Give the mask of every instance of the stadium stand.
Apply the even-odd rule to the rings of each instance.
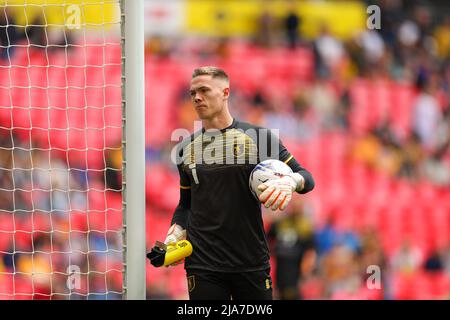
[[[420,91],[411,80],[400,82],[385,76],[374,77],[361,74],[348,81],[349,100],[348,125],[340,125],[335,117],[332,128],[320,127],[307,137],[281,134],[286,147],[313,173],[317,188],[303,199],[313,207],[312,219],[318,231],[332,217],[337,231],[350,230],[359,236],[368,228],[374,228],[389,265],[407,240],[427,258],[434,249],[450,249],[450,193],[448,184],[440,185],[425,176],[414,179],[397,174],[396,170],[378,166],[354,154],[360,140],[373,134],[373,130],[385,120],[389,120],[391,129],[403,144],[413,131],[414,108]],[[107,106],[120,105],[120,65],[107,65],[120,63],[120,47],[106,49],[89,46],[85,48],[73,48],[67,57],[61,52],[48,53],[48,62],[41,53],[35,52],[29,61],[26,49],[16,51],[9,67],[5,60],[0,67],[0,124],[3,141],[11,134],[26,145],[30,140],[46,149],[50,144],[62,159],[71,158],[70,166],[81,171],[75,178],[79,184],[89,183],[90,187],[84,201],[70,213],[70,228],[86,238],[88,229],[95,236],[95,231],[117,230],[121,228],[121,193],[109,189],[104,197],[105,183],[95,176],[85,177],[87,169],[105,170],[106,156],[102,149],[120,142],[120,111]],[[175,141],[171,141],[171,132],[180,125],[179,108],[187,95],[183,95],[192,70],[198,65],[215,64],[227,70],[231,78],[232,92],[241,97],[242,105],[231,105],[249,120],[260,119],[260,124],[270,126],[269,114],[286,101],[291,105],[297,88],[307,91],[314,86],[316,58],[312,48],[308,46],[292,50],[285,48],[264,48],[230,38],[227,57],[213,55],[205,59],[195,55],[161,57],[151,51],[146,57],[147,148],[152,156],[147,162],[147,247],[164,238],[174,209],[178,201],[178,174],[175,167],[168,159]],[[323,290],[326,280],[320,276],[305,281],[301,289],[305,298],[420,299],[447,299],[450,295],[450,269],[433,273],[425,271],[420,263],[412,271],[392,270],[386,278],[386,292],[367,291],[362,287],[355,292],[337,291],[327,295]],[[35,230],[49,231],[51,222],[53,230],[67,231],[68,220],[62,216],[55,220],[42,213],[25,214],[15,222],[6,209],[0,213],[0,250],[3,254],[0,270],[11,270],[13,263],[27,269],[25,255],[13,261],[11,244],[13,235],[18,249],[28,250],[32,238],[40,235],[31,233],[31,223]],[[186,298],[183,267],[155,269],[148,266],[148,298]],[[30,289],[30,278],[16,277],[14,290],[11,275],[0,274],[0,300],[15,290],[16,298],[27,298],[34,291],[36,298],[45,298],[49,291],[47,287]],[[365,145],[364,153],[374,153],[378,165],[388,151],[378,137]],[[267,95],[268,105],[264,108],[252,106],[252,99],[258,89]],[[52,262],[43,257],[40,267],[58,269],[56,253]],[[331,76],[326,81],[336,90],[336,96],[341,97],[345,92]],[[112,272],[110,279],[112,286],[121,287],[121,272]],[[290,106],[283,119],[293,118],[300,123],[302,117]],[[196,44],[195,40],[175,48],[179,52],[194,50]],[[317,120],[322,115],[309,105],[304,117],[311,115]],[[64,233],[58,233],[53,241],[63,251]],[[117,255],[106,260],[120,270],[121,256]],[[441,104],[443,113],[449,105],[448,86]],[[105,260],[97,259],[92,266],[105,271]],[[450,158],[447,150],[441,162],[449,168]],[[11,200],[2,197],[2,209],[11,206]],[[25,195],[21,200],[25,209],[30,203]],[[275,218],[265,211],[267,223]],[[104,88],[95,87],[100,83],[104,85],[105,78],[109,85]],[[423,147],[425,157],[430,157],[430,151]],[[14,87],[8,94],[5,90],[9,85]],[[89,64],[86,70],[76,67]],[[87,126],[89,131],[76,130]],[[404,150],[402,145],[395,150]]]

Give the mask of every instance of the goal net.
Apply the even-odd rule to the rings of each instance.
[[[121,143],[122,138],[121,17],[119,0],[16,0],[2,0],[0,4],[0,286],[0,299],[121,299],[123,294],[122,284],[123,274]]]

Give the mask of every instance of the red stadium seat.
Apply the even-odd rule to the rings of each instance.
[[[393,286],[392,291],[395,299],[411,300],[412,299],[428,300],[443,299],[448,299],[450,288],[450,277],[444,272],[428,273],[420,271],[412,274],[403,274],[399,273],[394,275],[392,281]]]

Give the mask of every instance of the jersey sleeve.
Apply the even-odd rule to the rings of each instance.
[[[272,132],[270,132],[270,139],[274,142],[270,143],[269,141],[269,145],[278,145],[278,154],[272,155],[277,159],[285,163],[292,169],[294,173],[298,173],[303,176],[305,180],[305,184],[303,189],[298,193],[304,194],[314,189],[315,183],[311,173],[305,168],[301,166],[299,162],[295,158],[287,149],[283,144],[280,138]]]
[[[177,165],[180,179],[180,199],[178,204],[175,210],[171,221],[171,225],[175,224],[179,225],[184,229],[188,228],[187,227],[188,213],[189,215],[191,204],[191,185],[189,177],[186,173],[183,168],[183,164],[181,163]],[[179,150],[178,153],[181,158],[182,155],[182,150]]]

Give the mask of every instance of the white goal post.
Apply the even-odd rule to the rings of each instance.
[[[144,0],[0,0],[0,299],[146,299],[145,142],[144,55]]]
[[[123,181],[123,196],[124,229],[124,261],[124,293],[127,299],[144,299],[146,292],[146,269],[145,212],[145,128],[144,57],[144,0],[121,0],[122,20],[122,47],[124,51],[122,55],[123,77],[123,101],[124,123],[122,127],[125,134],[122,144],[122,150],[125,150],[123,160],[123,171],[126,177]]]

